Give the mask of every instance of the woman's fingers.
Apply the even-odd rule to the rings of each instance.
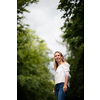
[[[55,93],[55,91],[53,90],[54,95]]]
[[[64,94],[67,90],[68,89],[63,89]]]
[[[67,86],[63,86],[63,92],[65,93],[67,90]]]

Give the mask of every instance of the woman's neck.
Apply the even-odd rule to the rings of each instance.
[[[58,61],[58,66],[60,66],[63,62],[61,60],[59,63]]]

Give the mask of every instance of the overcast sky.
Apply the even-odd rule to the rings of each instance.
[[[59,4],[59,0],[39,0],[39,2],[37,4],[33,3],[33,4],[26,8],[27,9],[31,12],[29,13],[24,13],[24,14],[26,18],[22,21],[26,24],[29,24],[30,26],[29,28],[36,31],[36,33],[40,38],[44,39],[46,43],[48,48],[52,50],[53,54],[51,56],[53,57],[54,52],[58,50],[59,51],[63,53],[65,56],[66,52],[66,47],[56,42],[57,39],[58,41],[62,42],[62,38],[59,36],[62,34],[62,30],[61,32],[60,27],[63,26],[64,20],[65,19],[61,19],[61,15],[62,16],[64,12],[60,12],[60,10],[57,10],[58,4]]]

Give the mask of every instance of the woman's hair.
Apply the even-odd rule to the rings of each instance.
[[[54,54],[54,66],[55,72],[56,70],[58,66],[57,60],[56,62],[55,60],[55,53],[59,53],[62,58],[62,62],[66,62],[65,61],[63,54],[59,51],[56,51]]]

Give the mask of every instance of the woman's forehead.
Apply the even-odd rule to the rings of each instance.
[[[55,52],[55,55],[59,55],[61,54],[57,52],[56,54]]]

